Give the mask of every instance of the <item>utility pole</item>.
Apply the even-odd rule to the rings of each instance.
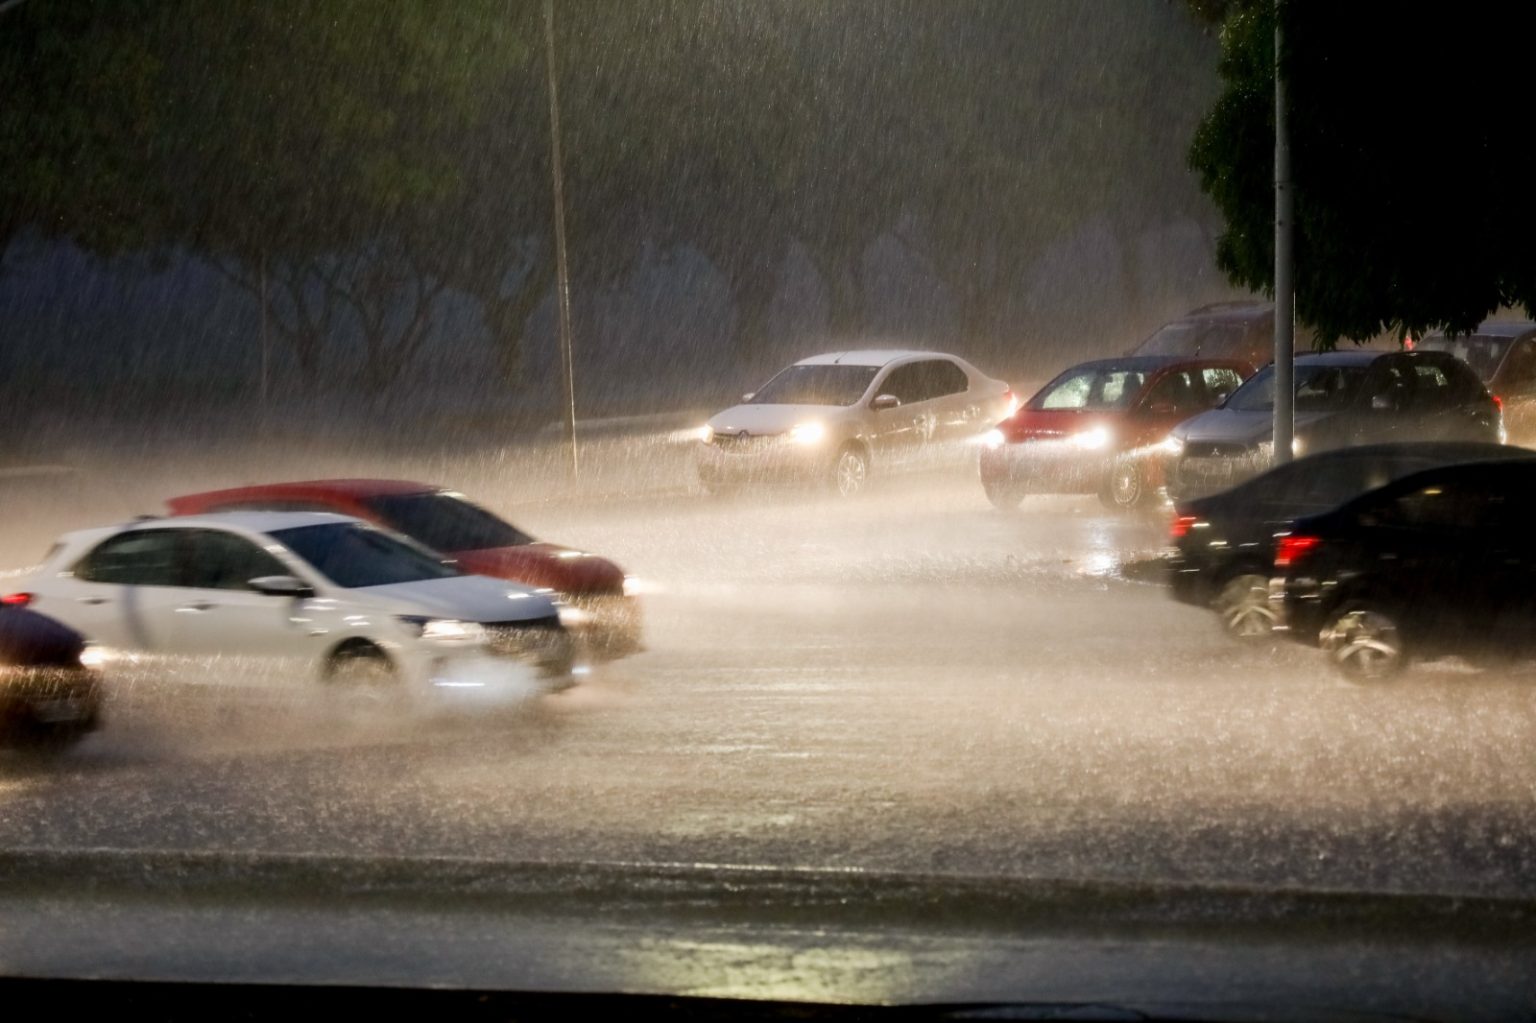
[[[560,349],[563,373],[566,435],[570,456],[570,476],[574,481],[579,475],[579,466],[577,448],[568,266],[564,212],[563,173],[560,143],[561,138],[555,57],[553,22],[553,0],[544,0],[543,12],[546,47],[546,62],[550,115],[550,145],[553,197],[553,217],[556,249],[557,295]]]
[[[1281,64],[1283,0],[1275,0],[1275,62],[1274,71],[1275,117],[1274,196],[1275,205],[1274,330],[1275,388],[1272,460],[1277,465],[1291,460],[1294,432],[1294,286],[1293,241],[1294,216],[1286,93]]]
[[[264,438],[269,427],[269,355],[267,265],[267,257],[264,249],[260,257],[259,284],[260,318],[260,398],[261,434]]]

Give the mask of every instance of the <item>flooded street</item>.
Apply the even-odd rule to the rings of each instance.
[[[802,493],[752,492],[722,500],[684,494],[518,504],[514,481],[476,496],[536,535],[608,554],[643,581],[646,652],[600,667],[577,688],[495,717],[451,716],[363,735],[312,719],[298,705],[205,693],[112,700],[106,727],[54,762],[6,759],[0,779],[0,830],[5,848],[440,856],[511,862],[698,864],[1021,878],[1080,878],[1496,895],[1522,895],[1536,880],[1536,674],[1476,673],[1449,662],[1417,668],[1393,684],[1358,688],[1340,682],[1314,652],[1289,645],[1242,646],[1222,635],[1212,615],[1176,603],[1137,566],[1161,550],[1166,526],[1158,516],[1111,516],[1092,497],[1033,498],[1013,516],[991,510],[973,479],[959,472],[891,481],[852,503]]]

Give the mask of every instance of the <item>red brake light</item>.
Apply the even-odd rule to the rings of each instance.
[[[1196,516],[1187,515],[1183,515],[1175,518],[1172,523],[1170,530],[1171,536],[1175,539],[1181,538],[1187,535],[1190,530],[1198,520]]]
[[[1277,547],[1274,563],[1277,568],[1289,567],[1320,545],[1321,541],[1318,537],[1306,535],[1288,535],[1280,537]]]
[[[30,604],[33,599],[33,594],[24,592],[0,595],[0,606],[15,607],[24,607]]]
[[[1501,412],[1503,411],[1504,404],[1500,396],[1493,394],[1490,396],[1495,408]]]

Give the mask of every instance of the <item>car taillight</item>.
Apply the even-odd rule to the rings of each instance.
[[[1322,543],[1319,537],[1307,535],[1287,535],[1279,538],[1274,561],[1276,568],[1289,567],[1306,556]]]
[[[1198,520],[1196,516],[1184,515],[1175,517],[1170,528],[1171,537],[1177,539],[1185,537]]]
[[[1500,396],[1493,394],[1490,397],[1495,408],[1501,412],[1503,412],[1504,404]]]
[[[24,592],[0,595],[0,606],[13,607],[25,607],[31,603],[33,599],[33,594]]]

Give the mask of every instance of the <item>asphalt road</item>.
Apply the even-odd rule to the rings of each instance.
[[[604,502],[516,504],[517,481],[480,496],[537,534],[611,555],[646,582],[647,652],[602,668],[579,688],[492,719],[444,718],[364,734],[309,720],[301,704],[240,699],[119,698],[105,730],[54,762],[0,756],[0,847],[476,857],[496,860],[808,867],[1022,878],[1078,878],[1528,896],[1536,879],[1536,674],[1477,674],[1450,664],[1418,669],[1388,688],[1354,688],[1335,680],[1312,652],[1286,646],[1242,647],[1224,638],[1206,613],[1177,604],[1127,567],[1159,551],[1163,522],[1107,515],[1091,498],[1035,498],[1014,516],[992,512],[973,481],[960,474],[901,481],[847,505],[805,494],[757,494],[722,501],[683,496]]]

